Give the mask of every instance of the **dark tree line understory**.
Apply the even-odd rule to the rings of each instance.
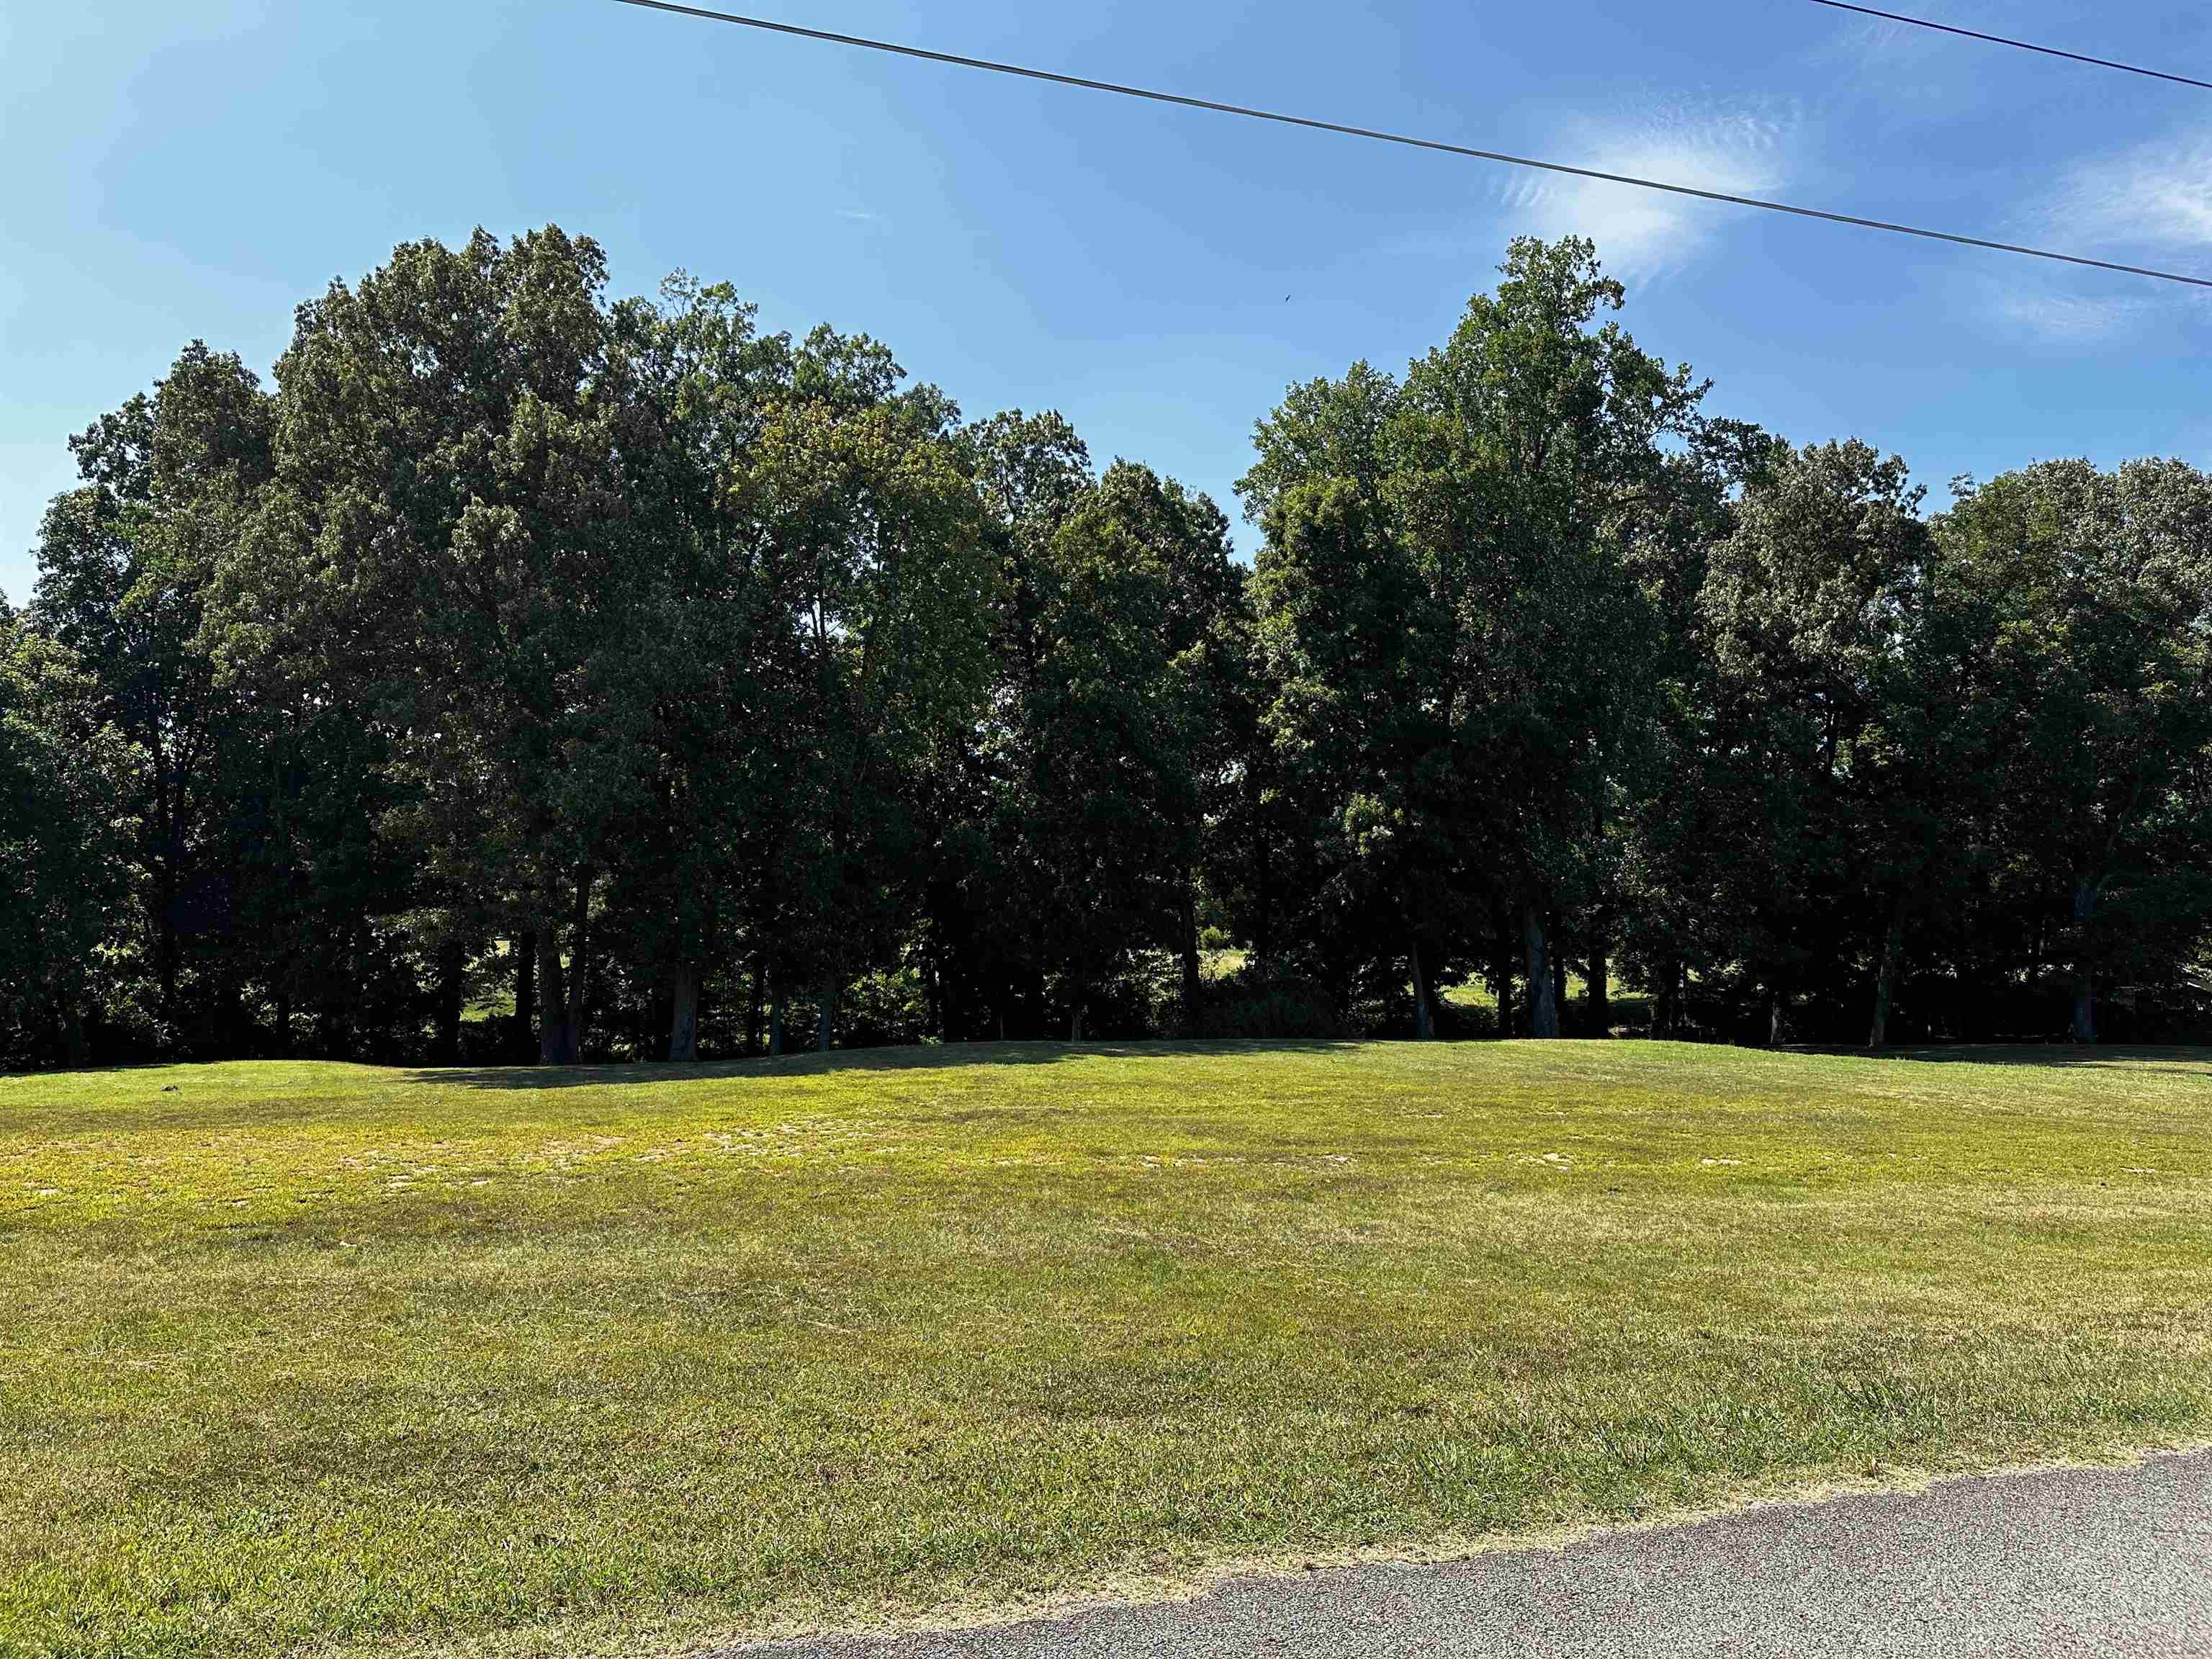
[[[1708,386],[1638,347],[1588,243],[1522,241],[1443,343],[1396,375],[1368,366],[1291,388],[1260,422],[1239,498],[1261,544],[1243,565],[1216,503],[1134,461],[1099,467],[1056,414],[970,419],[866,336],[764,334],[732,289],[674,278],[654,300],[611,298],[599,249],[552,228],[509,242],[419,243],[303,305],[271,383],[195,341],[159,384],[70,441],[82,479],[47,509],[27,606],[0,612],[0,1058],[15,1065],[282,1054],[466,1062],[674,1058],[977,1038],[1634,1034],[1864,1044],[1986,1037],[2164,1038],[2204,1029],[2212,945],[2212,483],[2180,461],[2047,462],[1954,489],[1933,514],[1901,462],[1853,441],[1802,447],[1711,410]]]

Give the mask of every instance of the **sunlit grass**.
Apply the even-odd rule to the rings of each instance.
[[[0,1654],[143,1655],[493,1647],[565,1652],[1042,1593],[1247,1556],[1442,1539],[1653,1511],[1800,1480],[2104,1451],[2212,1436],[2212,1057],[1990,1054],[1996,1063],[1772,1054],[1644,1043],[962,1048],[678,1069],[411,1073],[318,1064],[222,1065],[0,1080]]]

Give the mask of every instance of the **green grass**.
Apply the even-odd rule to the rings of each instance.
[[[585,1652],[1021,1598],[1287,1553],[1430,1543],[1702,1504],[1795,1483],[2084,1455],[2212,1437],[2212,1054],[1863,1060],[1637,1043],[934,1049],[674,1070],[414,1073],[320,1064],[257,1064],[0,1079],[0,1654]]]

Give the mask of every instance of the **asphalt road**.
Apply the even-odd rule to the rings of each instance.
[[[1093,1607],[1068,1616],[959,1632],[759,1644],[727,1654],[809,1659],[1126,1659],[1126,1656],[1309,1656],[1312,1659],[1411,1659],[1414,1656],[1544,1656],[1546,1659],[1754,1659],[1835,1656],[1887,1659],[2094,1655],[2103,1659],[2212,1659],[2212,1452],[2157,1456],[2133,1468],[2067,1470],[1948,1480],[1918,1493],[1852,1494],[1814,1503],[1771,1505],[1682,1526],[1598,1533],[1563,1547],[1504,1550],[1444,1565],[1376,1564],[1231,1580],[1193,1601]]]

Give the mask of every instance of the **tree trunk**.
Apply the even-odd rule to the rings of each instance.
[[[1653,1008],[1653,1034],[1656,1038],[1673,1038],[1680,1033],[1681,1021],[1678,968],[1672,960],[1662,963]]]
[[[1782,1044],[1784,1032],[1784,1000],[1779,990],[1769,992],[1769,1030],[1767,1041],[1769,1048],[1779,1048]]]
[[[229,942],[227,938],[216,948],[223,952],[224,959],[216,973],[208,1006],[208,1057],[217,1059],[237,1059],[243,1050],[242,1030],[244,1021],[241,988],[235,971],[228,960]]]
[[[70,1068],[82,1068],[88,1065],[90,1057],[89,1046],[81,997],[74,994],[70,997],[62,1017],[61,1044],[64,1065]]]
[[[1896,981],[1901,969],[1905,927],[1902,901],[1893,905],[1883,943],[1875,990],[1874,1006],[1868,1047],[1876,1050],[1886,1046]]]
[[[975,1023],[972,1002],[969,995],[973,981],[946,973],[943,961],[939,962],[936,975],[940,1024],[940,1041],[946,1044],[973,1040]]]
[[[2095,913],[2100,895],[2096,884],[2087,878],[2076,876],[2074,901],[2075,951],[2073,1040],[2079,1044],[2094,1044],[2096,1041],[2094,983],[2089,953],[2088,928]]]
[[[779,986],[773,1001],[769,1024],[769,1054],[771,1057],[781,1057],[785,1048],[786,1012],[783,993]]]
[[[1552,986],[1555,1019],[1563,1030],[1570,1008],[1567,980],[1567,963],[1564,938],[1549,940],[1549,955],[1552,969]]]
[[[765,955],[757,956],[749,994],[744,1053],[749,1058],[760,1051],[766,967]]]
[[[1501,1040],[1513,1036],[1514,949],[1510,926],[1502,912],[1497,918],[1492,976],[1496,994],[1497,1015],[1497,1035]]]
[[[156,864],[156,951],[158,1010],[164,1024],[173,1024],[176,1018],[177,985],[179,974],[180,951],[177,919],[178,908],[177,883],[172,861],[165,857]]]
[[[532,1048],[534,1007],[536,996],[536,973],[538,948],[537,930],[526,928],[513,944],[516,959],[514,1006],[509,1048],[514,1059],[526,1063]]]
[[[1608,941],[1612,918],[1601,909],[1593,921],[1588,961],[1587,1005],[1589,1036],[1599,1038],[1609,1037],[1611,1024]]]
[[[272,1036],[275,1052],[280,1057],[289,1057],[293,1051],[293,1012],[291,994],[289,988],[276,992],[273,1011],[274,1026]]]
[[[1431,1040],[1432,1033],[1430,993],[1417,933],[1409,939],[1409,956],[1414,999],[1414,1025],[1416,1040],[1425,1042]]]
[[[1084,1005],[1079,1001],[1074,1004],[1071,1016],[1069,1040],[1070,1043],[1080,1043],[1083,1040]]]
[[[1257,839],[1257,861],[1252,942],[1254,962],[1261,977],[1269,974],[1273,961],[1273,927],[1272,924],[1273,883],[1272,845],[1263,828]]]
[[[1182,1012],[1185,1035],[1188,1036],[1196,1025],[1201,982],[1197,916],[1197,894],[1195,873],[1186,870],[1182,886],[1180,927],[1182,937]]]
[[[319,999],[314,1018],[317,1058],[347,1059],[352,1057],[354,1000],[359,991],[358,983],[350,980],[331,985]]]
[[[586,988],[588,912],[594,877],[587,867],[578,874],[573,916],[572,950],[568,975],[565,1064],[576,1064],[580,1059],[582,1046]]]
[[[684,962],[672,970],[670,989],[672,1008],[667,1060],[672,1063],[691,1063],[697,1060],[697,1020],[701,975],[695,965]]]
[[[1601,893],[1591,909],[1586,952],[1587,971],[1583,1036],[1601,1039],[1610,1037],[1609,976],[1608,953],[1613,917],[1606,896]],[[1605,794],[1601,789],[1594,795],[1592,805],[1592,847],[1603,848],[1606,840]]]
[[[1546,930],[1539,908],[1532,902],[1522,906],[1522,937],[1528,994],[1528,1034],[1532,1038],[1555,1039],[1559,1036],[1559,1009]]]
[[[538,1065],[560,1066],[574,1063],[574,1053],[568,1024],[568,1000],[566,994],[557,923],[541,923],[538,934],[539,1012]]]
[[[460,1058],[461,1030],[465,988],[465,957],[459,940],[441,941],[438,953],[435,1054],[440,1064],[457,1065]]]
[[[175,854],[179,840],[173,820],[167,750],[159,716],[154,717],[149,728],[134,728],[150,763],[154,811],[148,824],[147,862],[153,878],[152,902],[157,983],[157,1013],[163,1026],[173,1026],[176,1015],[176,992],[179,955],[177,925],[178,885]],[[173,1033],[165,1030],[161,1037],[166,1045]]]
[[[825,1053],[830,1050],[834,1036],[838,1000],[837,981],[833,978],[819,996],[817,1005],[817,1051]]]

